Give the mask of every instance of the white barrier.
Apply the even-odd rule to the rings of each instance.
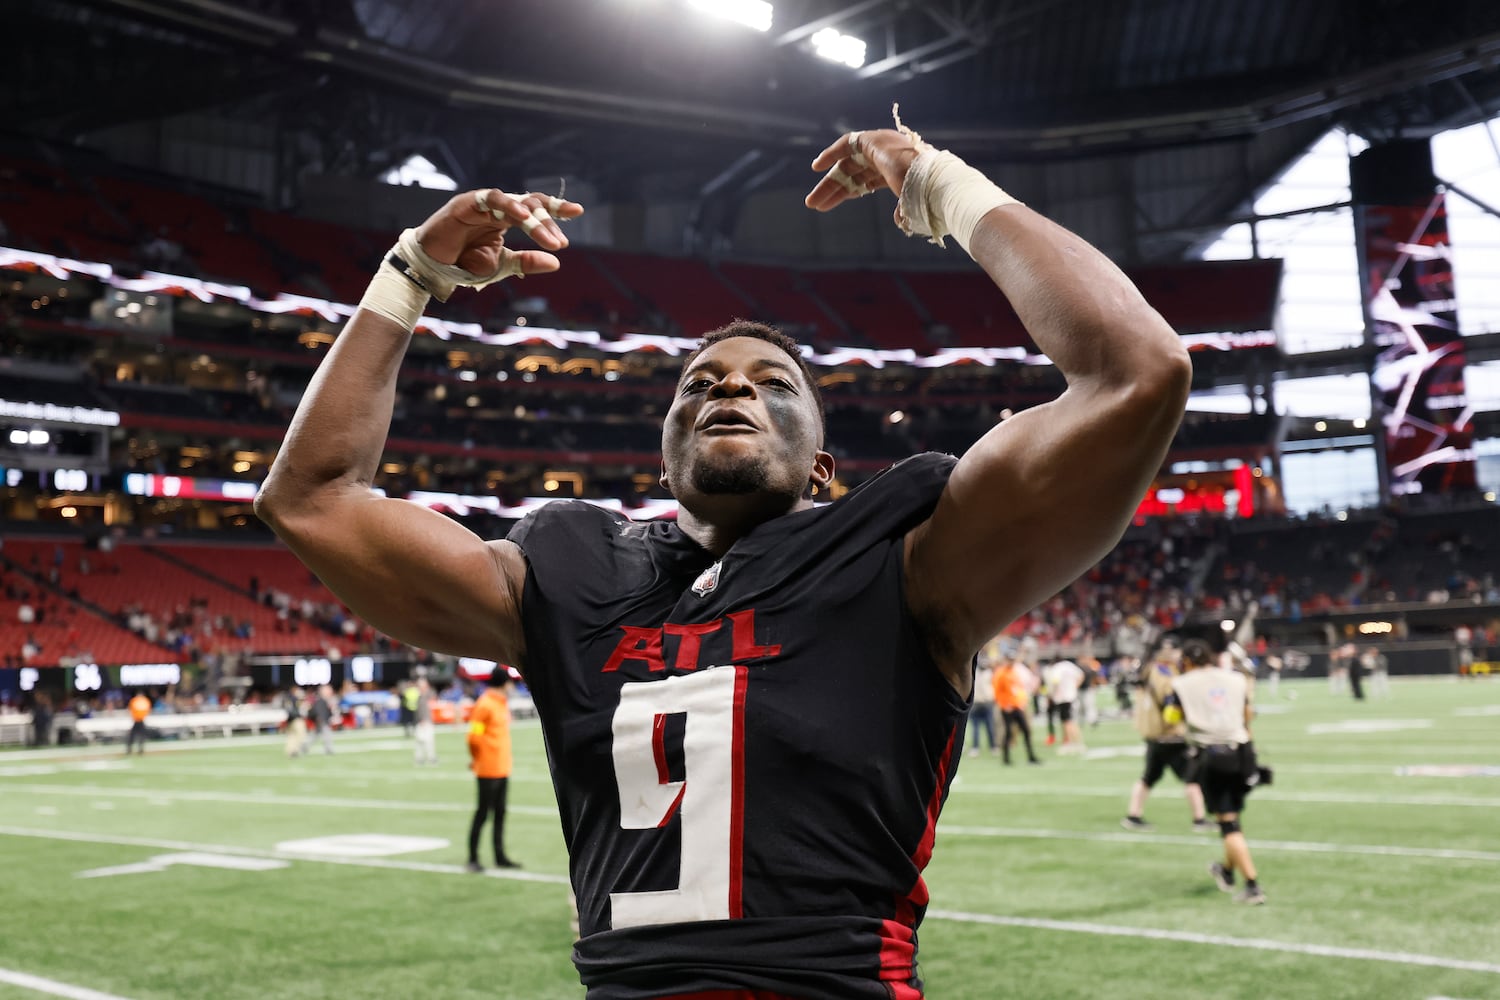
[[[228,738],[235,731],[255,732],[280,726],[286,720],[286,713],[282,708],[266,707],[210,712],[173,714],[169,713],[153,714],[146,721],[148,730],[163,733],[188,733],[199,737],[207,732],[217,732]],[[134,722],[124,711],[77,720],[75,730],[86,742],[101,737],[127,735]]]
[[[30,713],[0,715],[0,746],[13,745],[24,745],[28,743],[32,734],[31,724],[32,720]]]

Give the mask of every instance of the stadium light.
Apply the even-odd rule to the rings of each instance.
[[[857,69],[865,64],[866,45],[864,41],[853,36],[843,34],[836,29],[829,27],[820,30],[812,35],[810,40],[814,51],[819,57]]]
[[[765,0],[689,0],[689,6],[694,9],[730,20],[762,32],[768,31],[772,25],[773,15],[773,6]]]

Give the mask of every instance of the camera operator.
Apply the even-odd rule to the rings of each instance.
[[[1134,707],[1134,723],[1145,744],[1145,764],[1143,774],[1132,787],[1127,814],[1120,823],[1127,830],[1148,831],[1153,828],[1142,816],[1149,793],[1169,768],[1185,784],[1185,793],[1192,815],[1192,829],[1198,832],[1211,832],[1215,825],[1206,819],[1203,793],[1189,772],[1189,749],[1186,742],[1186,729],[1180,718],[1170,724],[1164,717],[1164,708],[1174,703],[1173,684],[1180,671],[1181,651],[1175,639],[1165,638],[1130,680],[1140,689]]]
[[[1169,724],[1179,715],[1185,723],[1193,757],[1192,775],[1201,787],[1207,809],[1216,815],[1224,845],[1224,861],[1210,864],[1210,873],[1221,890],[1233,893],[1238,875],[1244,877],[1244,887],[1234,895],[1234,901],[1250,905],[1263,905],[1267,898],[1257,882],[1257,872],[1239,822],[1249,790],[1257,783],[1270,783],[1270,771],[1258,767],[1249,729],[1252,712],[1247,678],[1243,673],[1218,664],[1218,658],[1206,642],[1196,639],[1185,641],[1182,651],[1182,674],[1172,682],[1174,701],[1163,714]]]

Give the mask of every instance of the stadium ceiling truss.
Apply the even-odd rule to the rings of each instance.
[[[1500,2],[1461,0],[1438,6],[1415,0],[775,0],[775,23],[763,37],[736,27],[710,33],[684,0],[626,3],[614,0],[238,0],[16,0],[7,15],[20,49],[0,70],[12,102],[11,130],[67,145],[101,129],[197,112],[264,124],[275,133],[280,175],[341,172],[373,177],[419,151],[463,185],[553,175],[586,176],[606,198],[693,200],[686,246],[705,250],[722,240],[749,195],[785,177],[841,130],[887,121],[895,99],[927,138],[980,162],[1080,160],[1240,142],[1254,164],[1213,194],[1149,212],[1133,190],[1139,256],[1155,260],[1191,246],[1197,233],[1245,210],[1250,195],[1324,130],[1339,123],[1372,138],[1435,132],[1487,118],[1500,108]],[[810,39],[828,27],[864,40],[867,59],[856,68],[826,62],[811,52]]]

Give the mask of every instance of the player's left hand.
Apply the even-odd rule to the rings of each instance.
[[[812,170],[827,172],[805,199],[806,206],[816,211],[826,212],[845,202],[884,188],[892,191],[899,198],[907,172],[922,148],[908,135],[893,129],[847,132],[823,151],[812,163]]]

